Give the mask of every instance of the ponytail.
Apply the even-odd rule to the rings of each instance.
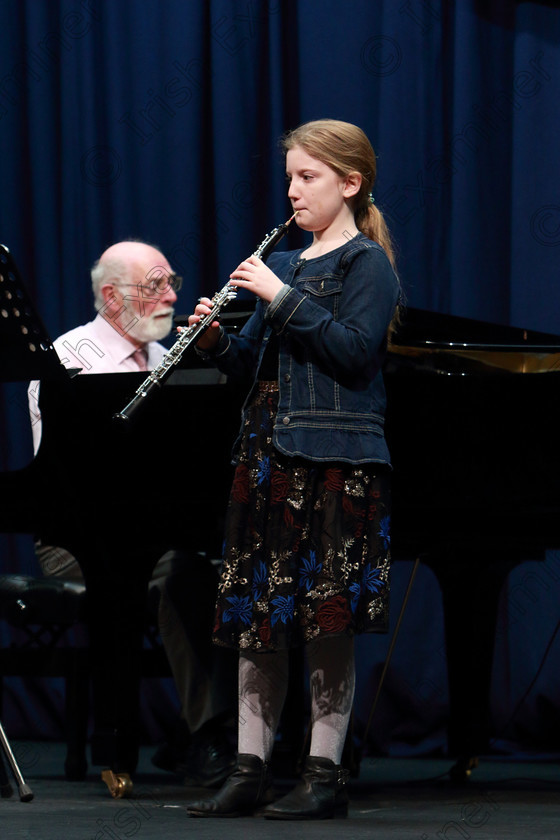
[[[368,196],[368,202],[366,206],[362,205],[355,213],[356,226],[367,237],[381,246],[386,254],[393,269],[396,274],[396,266],[395,249],[391,235],[382,213]],[[401,293],[395,311],[387,332],[388,345],[391,346],[393,336],[402,322],[402,315],[404,308],[404,301]]]
[[[374,203],[370,203],[368,198],[368,204],[356,211],[355,216],[356,225],[360,231],[370,239],[380,245],[384,250],[394,270],[396,270],[396,265],[395,250],[392,238],[383,215]]]

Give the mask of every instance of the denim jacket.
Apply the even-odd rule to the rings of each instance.
[[[273,330],[279,337],[279,405],[272,438],[275,447],[283,453],[317,461],[374,462],[390,464],[390,458],[384,435],[385,391],[381,369],[387,345],[387,331],[400,294],[399,282],[382,248],[360,233],[347,243],[321,257],[301,259],[302,250],[272,254],[268,261],[269,268],[286,284],[270,304],[259,300],[254,313],[238,335],[222,334],[214,353],[204,355],[226,374],[253,377],[253,385],[243,407],[242,428],[247,407],[255,390],[259,364]],[[240,438],[240,434],[234,446],[234,457]]]

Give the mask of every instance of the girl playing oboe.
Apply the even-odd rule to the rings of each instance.
[[[355,682],[353,638],[356,633],[387,632],[390,552],[390,458],[384,436],[385,391],[381,372],[390,328],[400,296],[389,233],[371,196],[376,174],[376,155],[361,128],[336,120],[319,120],[302,125],[284,138],[289,195],[298,226],[314,236],[304,250],[272,254],[266,266],[256,255],[248,258],[232,272],[230,283],[257,295],[257,309],[238,335],[229,335],[215,321],[198,342],[198,349],[227,375],[253,376],[253,384],[243,409],[242,428],[234,449],[236,468],[228,509],[223,563],[213,642],[239,649],[239,722],[237,767],[213,798],[186,806],[192,816],[233,816],[259,813],[270,819],[314,819],[347,814],[348,800],[341,758],[351,711]],[[309,666],[312,716],[310,748],[300,782],[290,793],[273,803],[269,764],[288,679],[288,650],[304,645]],[[203,298],[188,321],[193,324],[209,313],[210,299]]]

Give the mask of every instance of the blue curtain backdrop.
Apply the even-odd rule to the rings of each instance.
[[[560,334],[560,154],[560,14],[558,3],[503,0],[161,0],[0,0],[0,240],[10,248],[51,337],[93,317],[89,267],[108,245],[123,238],[143,238],[159,245],[185,280],[176,311],[190,313],[197,298],[222,288],[232,268],[290,213],[278,140],[284,131],[306,120],[327,116],[358,123],[370,137],[378,155],[379,175],[374,197],[386,215],[397,243],[400,274],[410,306]],[[522,565],[511,576],[501,605],[493,695],[496,743],[512,742],[517,749],[560,749],[560,703],[555,644],[529,697],[506,726],[539,665],[558,616],[560,557],[552,551],[538,570]],[[430,571],[420,571],[378,713],[382,722],[371,734],[379,749],[406,753],[445,749],[446,677],[439,589]],[[59,733],[61,705],[56,686],[23,687],[14,680],[6,697],[15,734]],[[22,386],[3,385],[1,470],[29,462],[31,446]],[[358,716],[364,721],[387,648],[387,639],[359,639]],[[1,537],[3,570],[36,571],[27,536]],[[411,567],[395,564],[394,605],[399,605]],[[298,232],[290,234],[292,247],[300,244]]]

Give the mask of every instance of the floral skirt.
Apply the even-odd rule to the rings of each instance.
[[[227,511],[224,553],[213,638],[217,645],[260,651],[271,651],[298,646],[326,634],[349,634],[388,631],[390,547],[390,467],[376,464],[354,465],[341,462],[321,463],[282,455],[272,446],[272,432],[279,394],[263,382],[247,418]]]

